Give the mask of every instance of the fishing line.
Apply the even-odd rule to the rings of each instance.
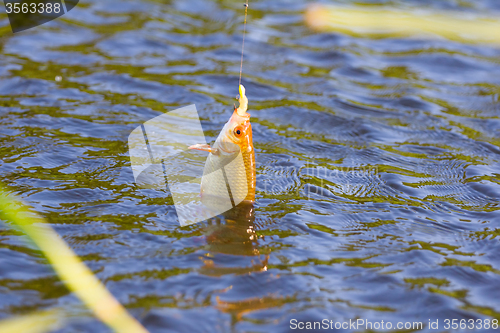
[[[244,47],[246,28],[247,16],[248,4],[248,0],[246,0],[246,3],[244,4],[245,10],[244,23],[244,27],[242,45],[241,59],[240,66],[239,81],[239,85],[241,85],[242,68],[243,60]]]

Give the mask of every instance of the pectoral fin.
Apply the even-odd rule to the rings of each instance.
[[[196,144],[189,147],[187,148],[190,149],[206,151],[210,153],[212,152],[212,148],[207,144]]]

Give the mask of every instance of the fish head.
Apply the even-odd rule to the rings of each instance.
[[[246,112],[248,103],[245,93],[245,88],[240,84],[240,106],[234,109],[234,111],[228,122],[224,126],[219,135],[214,145],[215,148],[219,149],[222,153],[233,154],[240,151],[243,153],[249,153],[253,150],[252,131],[250,120],[250,114]]]
[[[239,115],[235,109],[233,114],[222,130],[214,145],[214,147],[219,149],[222,153],[233,154],[241,151],[242,153],[246,151],[252,146],[252,131],[250,121],[250,116],[247,112],[244,116]]]

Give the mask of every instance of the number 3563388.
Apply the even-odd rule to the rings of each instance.
[[[53,13],[58,14],[61,12],[62,8],[60,3],[54,3],[56,4],[48,3],[30,3],[26,2],[22,3],[5,3],[6,9],[7,14],[13,13],[18,14],[18,13],[33,14],[37,13],[42,14],[49,14]]]

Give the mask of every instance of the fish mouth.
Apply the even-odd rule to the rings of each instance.
[[[232,122],[239,122],[243,121],[247,122],[249,120],[250,116],[251,115],[247,112],[241,115],[235,110],[229,121]]]

